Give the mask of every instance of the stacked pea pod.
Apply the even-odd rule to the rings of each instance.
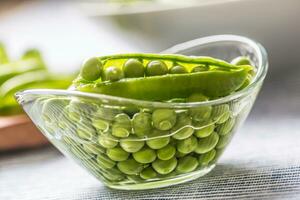
[[[14,93],[20,90],[34,88],[67,88],[72,80],[73,76],[59,75],[50,73],[47,69],[43,60],[38,50],[34,49],[27,50],[19,60],[15,61],[11,61],[8,56],[5,49],[4,45],[0,43],[0,115],[7,115],[16,114],[22,112],[22,110],[17,103],[14,98]]]
[[[247,58],[242,57],[234,59],[231,63],[208,57],[190,57],[179,55],[142,54],[123,54],[89,59],[83,64],[80,75],[73,81],[73,88],[80,91],[133,99],[143,100],[136,104],[125,103],[120,99],[103,100],[99,99],[95,100],[83,97],[63,98],[51,98],[41,99],[37,102],[42,109],[45,132],[53,135],[53,142],[108,185],[119,185],[152,182],[183,176],[210,168],[216,161],[230,140],[237,124],[241,120],[234,104],[223,104],[199,106],[193,106],[193,102],[203,102],[220,98],[233,93],[249,85],[255,73],[255,69]],[[156,105],[155,102],[167,102],[169,103]],[[172,107],[173,102],[178,106]],[[185,103],[191,103],[187,107]]]

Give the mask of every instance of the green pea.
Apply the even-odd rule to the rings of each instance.
[[[195,150],[196,153],[201,154],[205,153],[212,150],[217,145],[219,138],[218,134],[215,132],[213,132],[210,136],[203,138],[199,139],[197,147]]]
[[[111,66],[105,69],[103,74],[104,78],[104,80],[114,82],[112,81],[117,81],[123,78],[124,77],[123,72],[120,68],[113,66]]]
[[[153,162],[156,158],[156,152],[154,150],[147,147],[142,148],[140,151],[139,151],[132,154],[134,159],[138,162],[140,163],[145,164]]]
[[[192,156],[187,156],[183,157],[178,160],[178,164],[176,168],[176,171],[180,173],[186,173],[194,171],[197,167],[198,166],[198,162],[196,158]]]
[[[189,153],[182,153],[178,151],[177,151],[175,155],[177,158],[181,158],[187,155]]]
[[[181,175],[177,173],[176,170],[174,170],[168,174],[163,175],[159,175],[159,176],[162,180],[166,180],[172,178],[173,178],[178,175]]]
[[[143,169],[143,165],[140,163],[139,163],[133,159],[132,158],[127,160],[119,162],[118,162],[117,166],[119,170],[125,174],[130,175],[136,175],[140,173]]]
[[[104,154],[99,154],[97,157],[97,162],[100,167],[104,169],[109,169],[113,168],[116,164],[116,162],[112,160]]]
[[[161,160],[168,160],[172,158],[175,154],[176,152],[176,148],[173,146],[169,144],[169,145],[166,146],[158,150],[157,151],[157,157]]]
[[[69,106],[67,106],[68,113],[68,117],[73,121],[76,122],[80,120],[81,116],[80,112],[78,112],[78,110],[73,109]]]
[[[88,122],[84,121],[85,122],[81,121],[80,121],[77,126],[77,135],[81,138],[87,140],[92,140],[96,135],[97,134],[94,128],[88,124],[85,124]]]
[[[227,104],[222,104],[220,105],[214,106],[213,111],[212,109],[212,113],[211,115],[213,120],[218,124],[224,123],[230,116],[231,115],[229,105]]]
[[[195,136],[199,138],[203,138],[207,137],[212,134],[215,128],[215,125],[211,120],[206,123],[196,123],[197,128],[198,128],[200,129],[196,129],[195,133],[194,134]]]
[[[101,153],[105,153],[105,149],[100,146],[96,144],[89,143],[85,143],[84,145],[83,143],[83,148],[86,152],[94,154],[96,154],[96,155]]]
[[[134,175],[127,175],[128,182],[129,180],[131,184],[132,182],[137,184],[142,182],[143,180],[140,176]]]
[[[177,143],[177,150],[181,153],[187,154],[192,152],[196,149],[198,142],[196,137],[192,136],[183,140],[179,140]]]
[[[125,138],[129,136],[130,132],[127,127],[122,125],[123,124],[121,124],[116,123],[112,125],[112,135],[116,137],[123,138]]]
[[[121,124],[130,124],[130,118],[127,114],[123,113],[116,115],[114,121]]]
[[[79,143],[71,137],[67,135],[63,135],[62,140],[68,145],[73,146],[77,146],[81,144]]]
[[[152,167],[148,167],[144,169],[143,169],[140,174],[140,176],[141,178],[146,180],[148,179],[152,179],[156,177],[157,175],[157,174],[153,169]]]
[[[118,137],[123,138],[128,137],[131,131],[131,122],[130,118],[127,114],[123,113],[122,114],[118,114],[115,118],[115,121],[112,127],[112,135]]]
[[[42,118],[46,121],[50,123],[54,123],[55,124],[59,122],[59,118],[61,115],[62,110],[67,106],[68,101],[67,101],[63,99],[56,98],[52,98],[45,101],[44,100],[43,106],[41,111],[42,113]]]
[[[231,61],[231,64],[238,65],[251,65],[251,61],[248,57],[242,56],[238,57],[237,57]]]
[[[170,140],[170,137],[162,137],[164,138],[150,139],[146,141],[146,142],[149,147],[153,149],[158,149],[162,148],[168,144]]]
[[[153,76],[164,75],[168,73],[168,69],[167,65],[163,62],[158,60],[153,60],[155,61],[151,61],[147,64],[146,69],[146,75],[149,76]]]
[[[97,107],[92,103],[87,101],[88,100],[83,99],[80,99],[76,98],[71,101],[70,102],[68,108],[68,112],[70,113],[74,113],[78,115],[78,114],[84,117],[90,118],[94,113],[95,112]],[[76,118],[75,120],[77,120]]]
[[[227,135],[232,129],[235,123],[235,118],[230,118],[225,122],[223,123],[218,126],[217,125],[216,131],[217,131],[219,135]]]
[[[200,155],[198,160],[200,165],[203,166],[207,166],[214,158],[216,154],[216,150],[212,149],[212,150]]]
[[[137,140],[133,140],[127,139],[129,140],[125,139],[127,140],[121,140],[120,142],[120,146],[126,151],[130,153],[133,153],[139,151],[143,147],[145,143],[144,141]]]
[[[144,71],[145,69],[143,65],[139,60],[135,59],[129,59],[124,63],[123,68],[123,69],[125,77],[129,78],[138,77],[143,77],[144,75]]]
[[[177,159],[174,157],[168,160],[162,160],[158,159],[153,162],[152,165],[153,169],[158,173],[163,175],[171,173],[176,167],[177,165]]]
[[[76,129],[76,124],[71,120],[67,117],[66,107],[61,114],[60,118],[59,119],[58,124],[57,124],[60,129],[61,127],[61,130],[71,129],[74,130]],[[72,132],[74,132],[73,130]]]
[[[128,156],[129,158],[129,153],[123,150],[122,148],[118,147],[113,147],[115,148],[107,149],[106,153],[109,158],[115,161],[122,161],[127,160]]]
[[[110,135],[100,135],[98,138],[98,143],[105,148],[109,148],[108,149],[116,147],[118,143],[118,140],[114,137]]]
[[[125,179],[125,175],[117,169],[116,168],[112,168],[110,169],[106,169],[102,174],[101,172],[101,177],[99,178],[102,178],[102,176],[111,181],[115,182],[119,182]]]
[[[195,121],[203,122],[208,120],[210,118],[212,110],[212,107],[210,106],[201,106],[193,108],[192,109],[191,107],[189,111],[192,118]],[[209,98],[202,94],[196,93],[188,97],[187,100],[189,102],[201,102],[208,101],[209,99]]]
[[[169,73],[172,74],[179,74],[188,73],[187,69],[184,67],[180,65],[174,65],[171,69],[170,67]]]
[[[222,149],[226,147],[229,143],[232,137],[232,134],[226,134],[228,135],[220,136],[220,138],[216,146],[217,149]]]
[[[185,113],[178,115],[177,121],[175,125],[172,129],[171,132],[177,132],[171,137],[178,140],[180,140],[185,139],[189,137],[194,133],[194,128],[187,126],[192,124],[192,120],[191,120],[190,116],[189,116]]]
[[[105,120],[112,121],[116,118],[114,117],[122,112],[121,111],[117,109],[106,107],[99,107],[94,114],[94,116],[93,117],[97,119],[97,118]]]
[[[150,133],[152,128],[152,119],[151,121],[152,116],[151,114],[144,112],[138,112],[140,113],[136,113],[133,117],[132,124],[134,132],[137,136],[142,136],[146,135]]]
[[[195,66],[191,71],[191,73],[193,73],[207,71],[209,70],[209,67],[205,65],[200,65],[202,66]]]
[[[170,109],[157,109],[153,112],[152,116],[153,126],[160,130],[169,130],[175,125],[176,121],[176,114],[174,110]]]
[[[76,159],[87,160],[88,160],[94,157],[94,155],[92,154],[87,153],[81,146],[72,146],[70,149],[72,154],[74,154]]]
[[[109,129],[109,122],[108,122],[105,120],[97,118],[93,118],[92,120],[92,124],[98,131],[105,132]]]
[[[213,160],[210,161],[210,164],[216,163],[216,162],[220,157],[223,153],[224,152],[224,148],[222,149],[217,149],[216,151],[215,158],[214,156]]]
[[[99,58],[93,57],[88,59],[83,63],[80,73],[80,74],[82,78],[88,81],[92,81],[97,80],[101,76],[103,68],[102,62],[97,59]]]

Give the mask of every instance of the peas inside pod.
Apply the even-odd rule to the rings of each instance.
[[[247,57],[236,58],[231,62],[209,57],[194,57],[172,54],[120,54],[115,55],[91,58],[84,62],[79,75],[73,82],[72,88],[78,91],[120,97],[121,99],[106,101],[89,100],[78,97],[76,105],[74,99],[65,100],[63,104],[48,100],[43,103],[44,111],[47,107],[44,118],[55,116],[47,125],[50,130],[65,134],[66,140],[60,140],[69,149],[74,149],[69,152],[94,174],[109,185],[146,183],[169,179],[205,170],[214,165],[218,157],[227,145],[239,120],[235,105],[225,103],[209,104],[209,102],[227,96],[248,86],[255,74],[255,68]],[[145,103],[129,104],[128,99],[138,100]],[[122,99],[127,99],[123,104]],[[62,125],[56,127],[56,123]]]

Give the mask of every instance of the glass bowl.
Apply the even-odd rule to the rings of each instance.
[[[62,153],[71,158],[106,185],[111,188],[130,190],[157,188],[186,182],[200,177],[211,171],[226,148],[234,134],[247,116],[253,104],[260,89],[267,71],[268,62],[266,52],[261,45],[245,37],[229,35],[220,35],[202,38],[174,46],[162,53],[174,53],[197,56],[211,56],[229,61],[238,56],[248,56],[257,69],[257,73],[252,83],[245,88],[228,96],[214,100],[203,102],[184,103],[156,102],[137,100],[98,94],[87,93],[70,90],[58,90],[40,89],[23,91],[16,94],[16,98],[35,124],[41,131]]]

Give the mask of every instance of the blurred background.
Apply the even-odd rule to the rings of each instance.
[[[161,0],[72,0],[66,1],[52,0],[1,0],[0,5],[0,52],[0,76],[6,73],[6,68],[18,62],[28,65],[28,59],[34,68],[42,71],[46,78],[46,85],[57,88],[66,88],[73,76],[79,69],[81,62],[87,57],[126,52],[159,52],[179,43],[205,36],[221,34],[233,34],[245,36],[257,41],[265,47],[269,56],[269,70],[262,90],[246,124],[239,135],[248,134],[249,139],[251,133],[255,133],[261,137],[267,137],[272,134],[276,137],[284,139],[285,134],[297,133],[299,139],[300,105],[300,66],[299,62],[300,50],[300,0],[294,0]],[[16,149],[38,146],[47,143],[13,101],[12,94],[22,86],[12,88],[9,92],[2,91],[0,85],[0,153],[5,161],[7,152]],[[45,80],[40,80],[36,83],[29,83],[25,88],[35,87]],[[59,85],[52,83],[62,79],[66,81]],[[25,55],[34,56],[29,58]]]

